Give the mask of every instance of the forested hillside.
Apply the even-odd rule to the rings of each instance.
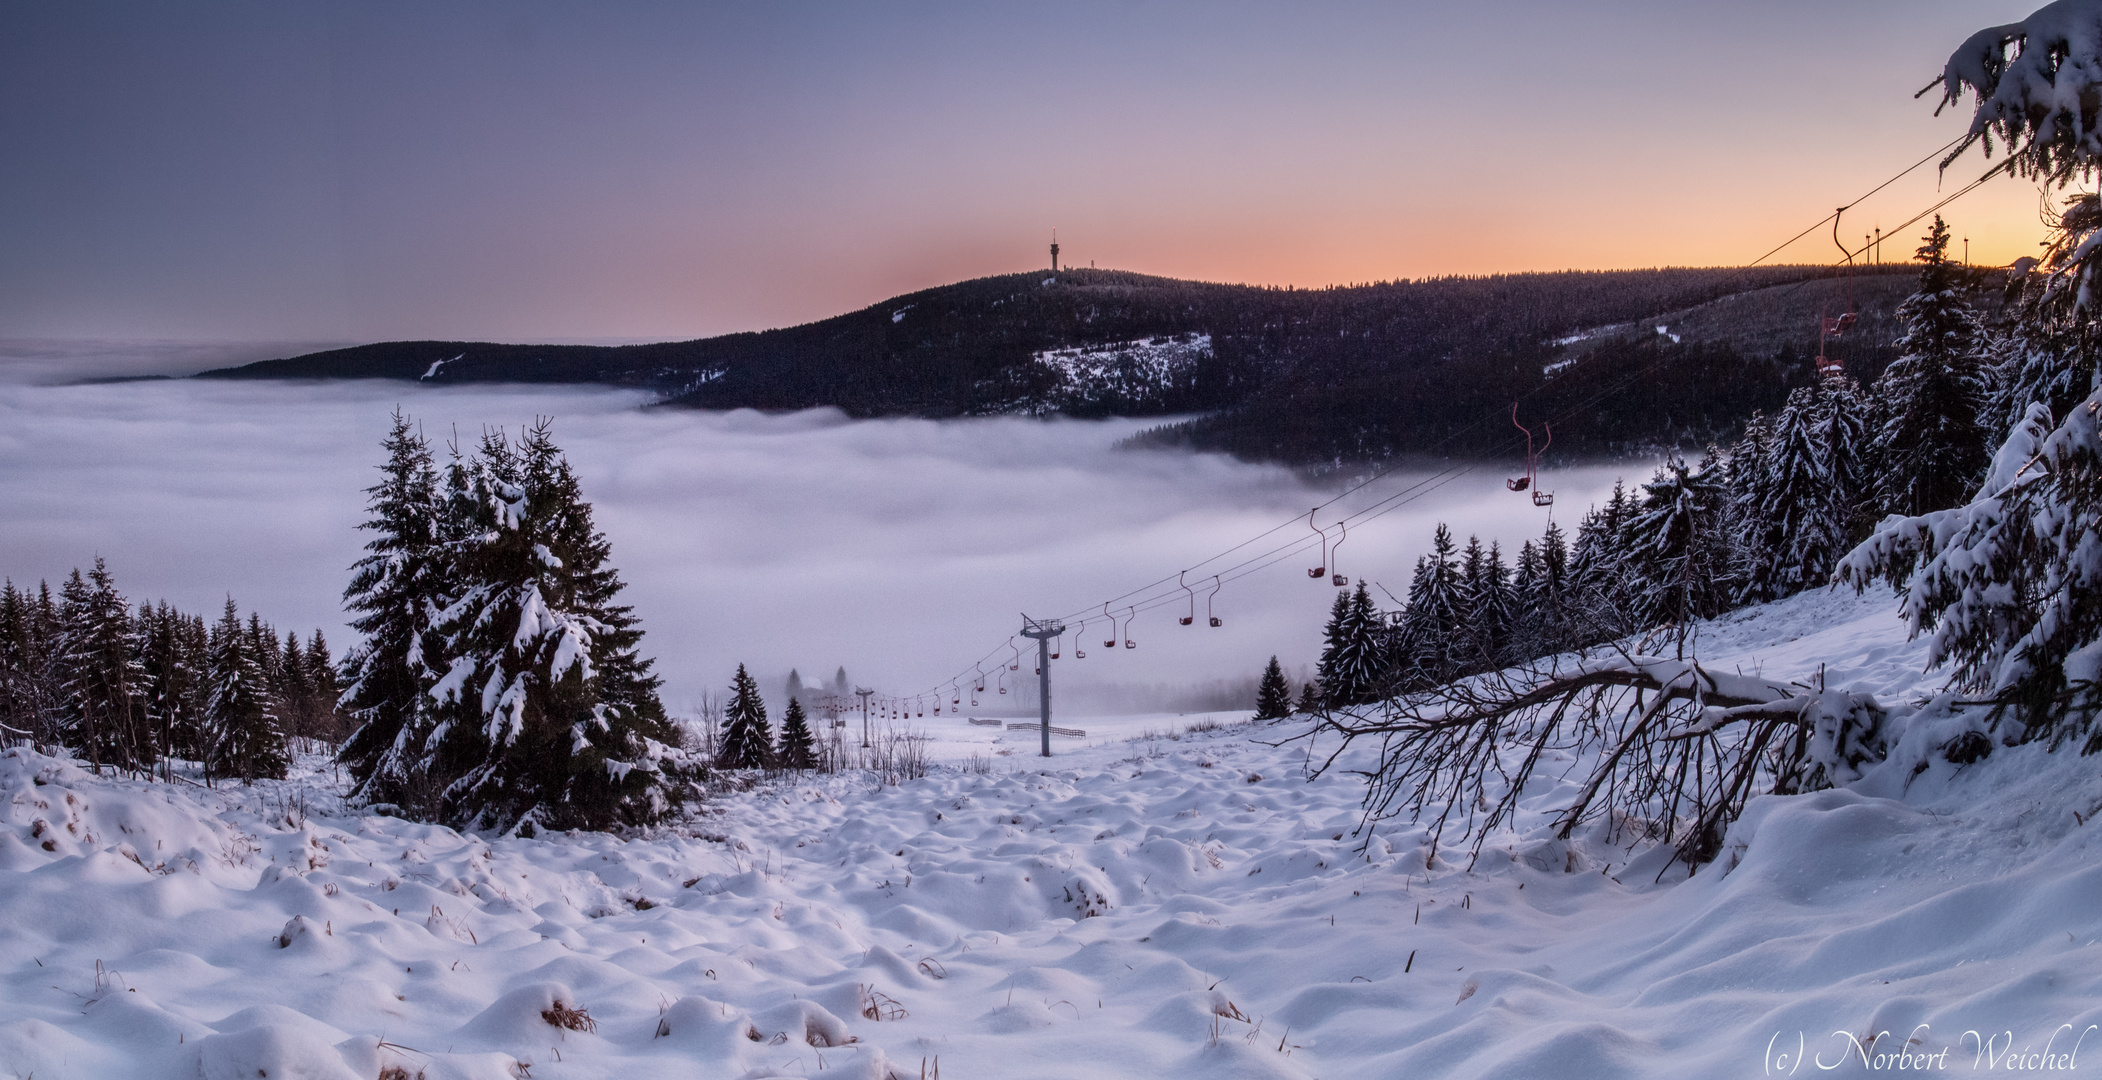
[[[1780,266],[1453,277],[1311,290],[1208,284],[1095,269],[984,278],[908,294],[854,313],[796,327],[683,342],[613,347],[406,341],[360,346],[205,373],[222,378],[391,378],[444,383],[498,381],[591,382],[655,389],[670,404],[711,408],[797,409],[833,405],[853,415],[1206,415],[1155,435],[1153,439],[1301,464],[1377,459],[1408,452],[1501,453],[1512,429],[1480,421],[1553,381],[1538,407],[1558,426],[1557,451],[1596,453],[1728,437],[1756,409],[1772,409],[1807,379],[1819,311],[1859,306],[1864,322],[1835,347],[1864,378],[1889,360],[1889,310],[1906,290],[1907,276],[1865,270],[1841,280],[1825,267]],[[1733,300],[1750,318],[1715,316]],[[1700,333],[1677,333],[1675,320],[1699,325]]]

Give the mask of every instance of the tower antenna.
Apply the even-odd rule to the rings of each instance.
[[[1050,245],[1051,269],[1054,274],[1058,271],[1058,259],[1060,252],[1060,247],[1056,239],[1056,230],[1054,226],[1052,233],[1052,240]]]

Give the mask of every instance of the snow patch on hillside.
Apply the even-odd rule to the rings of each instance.
[[[1190,371],[1213,356],[1212,336],[1208,334],[1193,333],[1039,351],[1032,360],[1050,371],[1057,381],[1051,396],[1056,406],[1157,403]]]

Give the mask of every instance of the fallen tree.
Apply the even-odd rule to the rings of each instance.
[[[1693,866],[1710,860],[1720,848],[1724,829],[1753,795],[1813,790],[1851,781],[1886,752],[1886,711],[1872,695],[1709,670],[1695,660],[1620,653],[1518,667],[1459,681],[1429,692],[1398,696],[1371,707],[1333,711],[1309,734],[1340,736],[1318,771],[1336,768],[1348,747],[1362,739],[1379,739],[1378,762],[1366,770],[1368,818],[1407,815],[1430,824],[1433,856],[1449,828],[1457,825],[1474,854],[1494,830],[1510,823],[1530,785],[1551,757],[1589,763],[1573,795],[1557,812],[1553,835],[1566,841],[1581,825],[1605,818],[1611,838],[1633,828],[1645,838],[1676,844],[1675,856]],[[1569,779],[1573,763],[1555,780]]]

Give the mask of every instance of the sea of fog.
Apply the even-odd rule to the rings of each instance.
[[[165,599],[191,612],[215,613],[229,594],[283,631],[322,628],[339,653],[350,641],[339,598],[366,536],[357,530],[392,410],[411,413],[436,442],[549,417],[593,504],[675,710],[689,710],[744,663],[775,693],[792,667],[816,682],[843,666],[854,681],[888,691],[919,690],[952,677],[1017,632],[1020,615],[1097,611],[1084,660],[1067,653],[1054,668],[1054,699],[1077,712],[1174,710],[1176,689],[1248,681],[1274,653],[1296,674],[1313,663],[1335,588],[1306,576],[1315,559],[1297,555],[1220,588],[1213,605],[1224,626],[1209,628],[1200,596],[1194,626],[1178,626],[1181,606],[1140,612],[1127,633],[1137,648],[1104,649],[1099,604],[1264,532],[1336,494],[1285,470],[1215,455],[1115,449],[1119,440],[1157,421],[911,420],[851,421],[828,409],[783,415],[650,409],[641,392],[566,386],[427,387],[395,382],[62,381],[66,379],[179,372],[273,354],[270,348],[13,343],[0,357],[0,574],[26,585],[105,558],[131,599]],[[1544,527],[1549,513],[1505,489],[1503,464],[1472,467],[1350,532],[1335,561],[1342,572],[1401,594],[1438,521],[1514,550]],[[1548,473],[1566,529],[1619,478],[1646,479],[1648,463],[1626,462]],[[1322,513],[1323,524],[1421,483],[1426,472],[1393,473]],[[1228,565],[1307,531],[1301,523],[1240,550]]]

